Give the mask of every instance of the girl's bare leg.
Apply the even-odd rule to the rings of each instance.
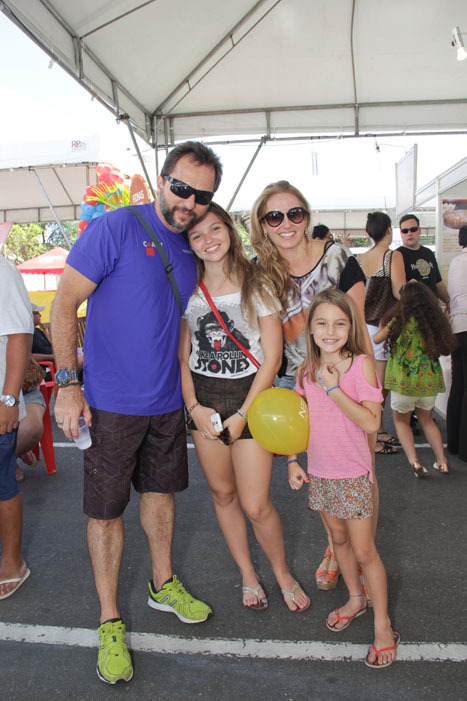
[[[248,544],[247,529],[245,518],[238,497],[236,480],[231,455],[231,448],[217,441],[205,439],[196,431],[191,431],[199,460],[209,486],[213,499],[217,517],[227,545],[241,573],[243,586],[254,589],[260,584],[252,562]],[[256,604],[258,600],[265,597],[265,591],[260,588],[258,597],[251,593],[243,594],[244,605],[249,606]]]
[[[358,562],[362,567],[366,583],[373,603],[375,634],[374,646],[378,649],[394,646],[394,635],[388,613],[388,601],[386,572],[375,546],[373,537],[371,519],[356,519],[346,521],[352,549]],[[395,658],[396,654],[395,650],[380,653],[378,664],[383,664]],[[372,649],[368,659],[370,663],[376,661],[376,655]]]
[[[417,459],[413,434],[410,424],[411,411],[405,413],[401,413],[393,410],[393,416],[397,434],[403,449],[408,460],[411,466]]]
[[[327,513],[323,513],[323,517],[330,531],[333,540],[334,548],[339,567],[349,593],[349,599],[345,605],[336,609],[341,617],[352,616],[358,613],[366,604],[363,594],[358,569],[358,565],[352,548],[347,526],[347,521],[338,518]],[[327,620],[329,625],[337,630],[345,627],[346,621],[338,621],[338,617],[336,611],[332,611],[329,615]],[[371,527],[371,518],[368,521]]]
[[[290,572],[286,561],[282,527],[279,516],[270,499],[270,486],[272,467],[272,455],[261,447],[253,439],[237,440],[231,447],[232,456],[239,500],[242,507],[252,524],[257,539],[269,560],[280,588],[286,591],[291,591],[296,582]],[[309,606],[309,599],[300,586],[294,591],[295,601],[289,596],[284,597],[287,605],[292,611]]]
[[[423,430],[425,435],[435,454],[437,463],[447,463],[443,445],[442,437],[438,427],[433,420],[432,414],[432,410],[424,410],[417,407],[417,416],[419,423]]]

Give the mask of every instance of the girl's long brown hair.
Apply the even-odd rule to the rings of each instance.
[[[237,281],[241,289],[241,302],[242,310],[250,324],[256,324],[257,318],[254,301],[258,298],[269,308],[279,311],[278,301],[273,287],[261,269],[247,258],[241,238],[229,214],[215,202],[211,202],[203,218],[209,213],[213,213],[228,228],[230,243],[230,247],[224,261],[224,270],[226,277]],[[202,279],[205,271],[204,261],[194,254],[198,277],[198,286]]]
[[[431,290],[423,283],[416,281],[405,284],[401,290],[401,296],[397,303],[385,314],[382,320],[382,325],[387,325],[392,322],[389,327],[389,335],[384,345],[391,350],[411,318],[415,319],[424,342],[427,355],[434,360],[438,359],[440,355],[448,355],[457,347],[457,341],[451,330],[450,323],[440,307],[439,301]]]
[[[288,271],[286,263],[276,248],[264,234],[261,222],[263,217],[267,212],[266,208],[268,199],[274,194],[283,193],[294,194],[307,213],[305,217],[305,232],[310,227],[310,207],[306,199],[301,192],[286,180],[281,180],[267,186],[253,204],[250,221],[250,237],[251,243],[258,257],[258,266],[263,270],[266,277],[273,282],[283,311],[287,310],[287,303],[289,292],[296,289],[294,283]]]
[[[358,321],[354,306],[348,295],[334,288],[329,288],[319,293],[314,297],[307,313],[306,328],[306,338],[307,354],[306,358],[298,368],[297,375],[299,385],[303,388],[303,378],[306,373],[311,381],[315,382],[317,378],[317,370],[320,364],[320,349],[316,344],[311,334],[311,326],[312,320],[317,308],[320,304],[327,303],[336,306],[346,315],[350,322],[350,327],[348,340],[341,350],[342,357],[353,357],[365,353]]]

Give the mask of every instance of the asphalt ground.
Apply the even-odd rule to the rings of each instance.
[[[388,572],[390,613],[394,628],[402,634],[398,661],[386,670],[370,670],[361,661],[372,638],[372,615],[369,611],[338,636],[325,627],[326,614],[346,600],[342,579],[334,591],[318,591],[313,576],[324,550],[325,539],[318,515],[306,509],[306,492],[292,492],[287,484],[285,459],[275,459],[271,494],[282,519],[290,568],[312,598],[312,607],[303,614],[291,614],[285,606],[265,556],[251,534],[251,546],[255,564],[269,596],[270,606],[266,612],[253,612],[242,607],[240,578],[218,528],[212,502],[194,451],[190,449],[190,488],[177,496],[176,530],[173,551],[174,571],[193,593],[211,604],[215,615],[200,625],[183,625],[175,616],[155,611],[147,606],[147,586],[150,570],[146,541],[138,521],[138,499],[135,492],[125,513],[126,543],[120,578],[119,601],[136,672],[131,683],[106,686],[96,677],[98,606],[85,540],[85,518],[82,512],[82,454],[74,447],[56,447],[57,475],[48,476],[41,459],[35,468],[25,468],[25,479],[21,486],[24,504],[24,553],[32,576],[14,596],[0,602],[0,692],[2,699],[214,699],[249,700],[350,699],[465,699],[467,695],[467,653],[466,528],[467,463],[450,456],[451,473],[443,476],[431,468],[425,481],[415,479],[402,453],[376,458],[381,500],[377,545]],[[418,457],[429,467],[434,460],[430,448],[420,448]],[[54,424],[55,442],[66,442]],[[444,434],[444,422],[437,416],[437,422]],[[415,442],[426,442],[422,435]]]

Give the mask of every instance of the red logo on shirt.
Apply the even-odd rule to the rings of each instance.
[[[155,255],[155,251],[154,248],[146,248],[147,257],[148,256],[153,256]]]

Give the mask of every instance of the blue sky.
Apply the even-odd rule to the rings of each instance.
[[[467,136],[417,137],[380,138],[352,139],[331,140],[317,143],[267,144],[255,163],[234,205],[233,209],[248,209],[266,184],[279,179],[287,179],[304,191],[313,209],[362,208],[374,209],[395,206],[395,176],[394,165],[415,142],[419,144],[418,184],[422,185],[467,155]],[[7,145],[56,140],[84,139],[96,133],[100,136],[103,157],[127,172],[134,165],[133,173],[142,171],[135,159],[124,160],[133,150],[126,126],[117,124],[111,114],[56,65],[49,69],[50,59],[0,12],[0,54],[2,101],[0,116],[0,148]],[[222,206],[227,204],[255,149],[255,144],[231,147],[215,147],[224,164],[224,178],[216,199]],[[312,175],[312,158],[318,161],[318,175]]]

